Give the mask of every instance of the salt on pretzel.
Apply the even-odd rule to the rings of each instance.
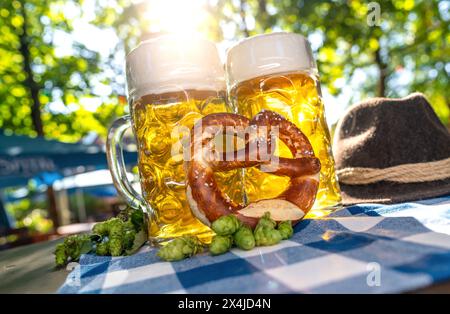
[[[272,111],[263,110],[250,120],[243,116],[230,113],[221,113],[208,115],[199,120],[191,131],[191,159],[187,164],[187,198],[194,215],[208,226],[215,220],[224,215],[234,214],[241,221],[251,227],[255,227],[260,217],[268,210],[275,221],[291,220],[297,222],[310,210],[315,200],[319,183],[320,161],[315,156],[310,142],[300,129],[280,115]],[[262,200],[252,203],[245,207],[230,200],[219,188],[214,178],[214,171],[226,171],[241,168],[256,167],[266,166],[265,171],[277,175],[290,177],[290,183],[286,190],[274,199]],[[222,158],[208,150],[208,146],[215,135],[225,127],[239,129],[250,127],[256,128],[264,126],[267,132],[265,136],[250,139],[247,135],[245,148],[238,151],[228,152],[223,152]],[[279,157],[278,163],[272,165],[267,157],[271,150],[271,131],[274,126],[278,128],[279,138],[291,151],[293,158],[285,158]],[[266,141],[267,151],[260,150],[262,141]],[[253,141],[257,141],[256,145],[247,145]]]

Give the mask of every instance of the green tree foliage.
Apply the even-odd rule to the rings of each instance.
[[[450,67],[449,3],[444,0],[379,0],[381,14],[378,25],[368,25],[369,1],[357,0],[316,1],[298,0],[204,0],[198,9],[207,12],[195,29],[216,42],[228,40],[232,41],[254,34],[283,30],[296,32],[309,36],[318,62],[322,85],[333,95],[342,95],[344,86],[352,86],[351,97],[346,105],[373,96],[399,97],[414,91],[421,91],[428,97],[442,121],[450,127],[450,92],[448,88]],[[111,0],[107,1],[95,0],[95,15],[90,23],[102,29],[114,29],[120,41],[108,60],[101,60],[100,55],[77,42],[71,43],[71,53],[61,53],[55,43],[55,36],[65,34],[70,38],[74,28],[74,20],[84,14],[82,7],[86,0],[2,0],[0,4],[0,129],[21,134],[35,135],[41,134],[62,140],[74,141],[93,130],[103,137],[112,119],[124,112],[115,95],[124,93],[124,63],[112,62],[113,59],[128,52],[153,32],[166,30],[157,26],[164,17],[154,14],[158,1]],[[94,111],[85,108],[83,101],[98,100],[95,90],[95,84],[109,85],[112,94]],[[181,16],[179,7],[171,5],[166,13]],[[71,4],[70,15],[63,7]]]
[[[122,110],[115,99],[103,104],[94,112],[85,109],[81,101],[94,97],[92,78],[103,70],[99,66],[100,60],[98,52],[90,50],[80,43],[74,41],[69,45],[70,53],[60,52],[55,45],[55,36],[65,36],[70,39],[73,28],[73,19],[82,14],[78,1],[62,0],[53,1],[31,0],[2,0],[0,6],[0,129],[18,134],[41,135],[62,140],[75,141],[92,130],[104,136],[107,125]],[[68,11],[63,8],[70,3],[70,18],[66,16]]]
[[[450,18],[448,1],[428,0],[386,0],[376,1],[380,6],[381,17],[374,24],[368,23],[368,16],[375,11],[368,4],[372,1],[354,0],[350,1],[344,0],[329,1],[321,0],[310,1],[304,0],[240,0],[233,13],[242,15],[240,31],[242,35],[250,35],[277,30],[291,31],[306,35],[320,45],[314,46],[323,84],[332,95],[339,95],[342,91],[342,87],[356,81],[360,81],[351,101],[358,101],[364,98],[373,96],[400,97],[414,91],[421,91],[427,96],[442,121],[450,128],[450,93],[449,89],[450,55]]]
[[[351,85],[354,89],[347,105],[369,97],[379,96],[386,97],[401,97],[415,91],[423,92],[427,96],[441,120],[450,127],[450,91],[448,91],[450,66],[450,46],[448,1],[438,0],[378,0],[381,16],[371,19],[375,10],[368,4],[372,1],[356,0],[338,0],[334,1],[322,0],[309,1],[305,0],[217,0],[205,1],[203,9],[207,11],[211,18],[198,30],[211,39],[218,41],[223,39],[234,40],[261,33],[284,30],[305,34],[312,42],[321,75],[321,82],[331,94],[337,96],[342,93],[343,87]],[[129,51],[139,40],[146,38],[145,30],[149,30],[155,22],[148,18],[147,11],[153,9],[145,2],[132,2],[128,0],[117,0],[117,7],[123,7],[123,14],[117,15],[115,9],[99,9],[99,22],[109,21],[108,25],[115,27],[125,43],[125,50]]]

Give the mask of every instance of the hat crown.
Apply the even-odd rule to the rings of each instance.
[[[385,168],[404,164],[430,162],[450,157],[450,134],[444,125],[439,120],[425,97],[419,93],[415,93],[407,97],[399,99],[374,98],[351,107],[337,125],[334,141],[334,146],[336,165],[338,169],[349,167]]]

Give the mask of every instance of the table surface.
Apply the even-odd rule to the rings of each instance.
[[[69,272],[65,269],[57,270],[54,267],[54,257],[53,252],[56,244],[62,241],[62,238],[57,240],[49,241],[24,246],[2,251],[0,251],[0,293],[55,293],[62,284]]]
[[[56,270],[54,267],[54,260],[53,251],[56,244],[62,241],[61,239],[20,247],[0,252],[0,293],[56,293],[58,289],[63,283],[69,271],[65,269]],[[445,282],[415,291],[410,291],[413,293],[450,293],[450,281]]]

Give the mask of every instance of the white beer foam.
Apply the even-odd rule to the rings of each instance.
[[[167,34],[141,42],[139,46],[133,50],[127,55],[126,62],[126,71],[129,99],[133,101],[147,94],[159,94],[167,92],[175,92],[189,89],[221,91],[225,89],[224,70],[215,44],[204,39],[189,37],[172,34]]]
[[[229,83],[231,87],[238,83],[254,78],[265,75],[303,70],[316,73],[317,69],[309,43],[302,35],[284,32],[278,32],[276,33],[258,35],[242,40],[228,50],[227,54],[226,69]]]

